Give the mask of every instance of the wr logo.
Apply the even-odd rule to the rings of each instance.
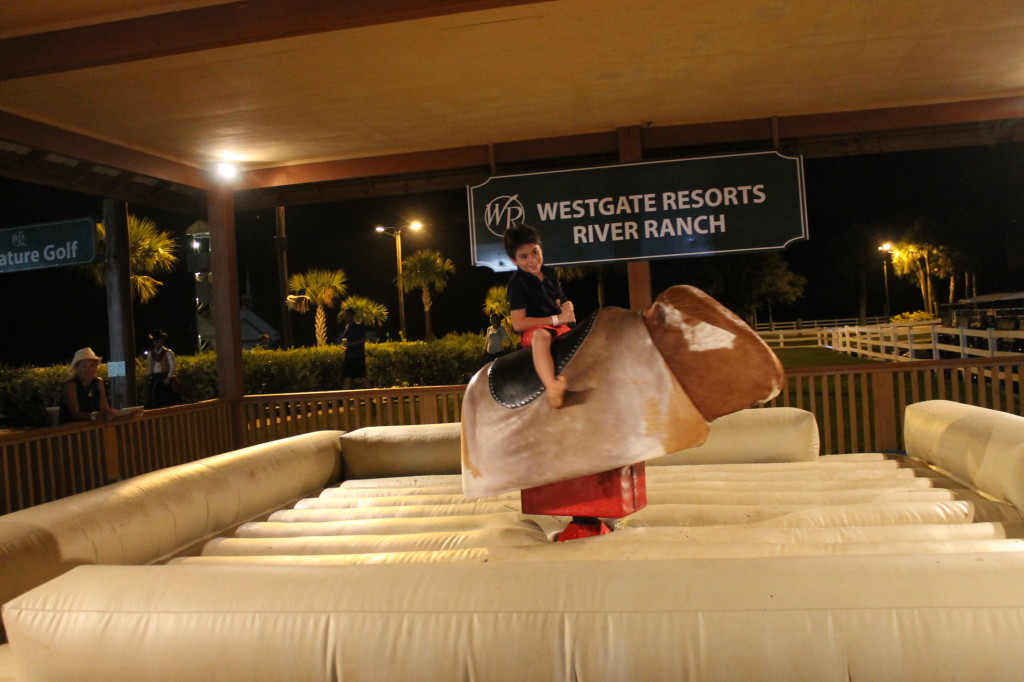
[[[485,226],[493,235],[501,237],[507,227],[523,221],[525,214],[525,209],[519,201],[518,195],[496,197],[486,204],[484,215]]]

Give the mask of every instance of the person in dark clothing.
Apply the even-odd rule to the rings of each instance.
[[[353,381],[357,381],[365,387],[366,369],[365,343],[366,339],[365,328],[355,320],[355,310],[347,309],[343,312],[345,327],[341,335],[341,342],[345,350],[345,354],[342,373],[343,377],[343,390],[348,390],[352,387]]]
[[[103,380],[97,374],[101,358],[90,348],[82,348],[76,352],[67,370],[68,378],[62,388],[60,406],[60,424],[76,421],[106,421],[118,415],[118,411],[111,408],[108,403]]]
[[[556,375],[551,345],[554,338],[571,330],[570,324],[576,321],[573,304],[566,300],[554,269],[544,265],[540,237],[536,229],[529,225],[517,224],[509,227],[504,233],[504,247],[519,269],[510,277],[507,288],[513,329],[522,334],[521,342],[524,347],[532,347],[533,362],[538,375],[545,387],[549,403],[555,410],[562,406],[567,386],[566,378]]]
[[[148,408],[157,408],[180,404],[180,390],[176,373],[176,360],[174,352],[165,346],[168,337],[167,333],[160,330],[155,330],[148,335],[153,345],[148,355],[147,371],[149,382],[149,395]]]

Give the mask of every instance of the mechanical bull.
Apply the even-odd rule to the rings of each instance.
[[[465,497],[476,498],[517,490],[524,490],[621,468],[705,442],[709,421],[774,397],[782,387],[783,371],[773,351],[739,318],[696,287],[678,286],[666,290],[641,314],[610,306],[599,310],[553,343],[556,371],[569,381],[564,406],[556,410],[540,397],[545,390],[533,368],[529,349],[514,352],[483,367],[470,381],[464,400],[462,426],[462,477]],[[588,516],[617,516],[594,512]]]

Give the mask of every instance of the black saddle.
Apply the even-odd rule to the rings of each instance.
[[[543,393],[545,389],[534,367],[531,348],[524,348],[494,360],[488,371],[488,377],[490,392],[495,401],[507,408],[517,408],[527,405]],[[553,340],[552,347],[556,373],[560,373],[575,354],[592,329],[597,315],[597,310],[569,332]]]

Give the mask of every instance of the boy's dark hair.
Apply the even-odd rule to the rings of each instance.
[[[523,223],[521,224],[514,224],[505,229],[503,236],[503,242],[506,253],[514,260],[516,252],[519,248],[525,244],[542,244],[538,231],[533,227],[527,224]]]

